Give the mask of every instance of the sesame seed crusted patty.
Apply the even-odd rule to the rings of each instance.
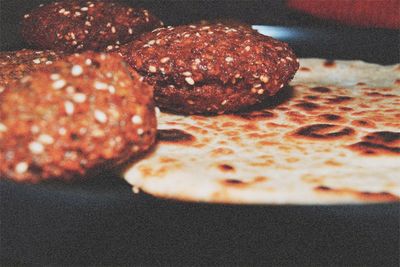
[[[155,29],[150,33],[144,34],[136,40],[124,46],[120,52],[130,65],[145,77],[148,82],[155,85],[156,104],[166,110],[187,114],[208,114],[233,112],[261,102],[275,94],[292,79],[299,65],[296,57],[291,49],[284,43],[267,36],[262,35],[248,27],[240,25],[230,25],[218,23],[203,25],[199,24]]]
[[[37,8],[24,15],[21,28],[22,36],[26,42],[40,49],[49,49],[73,52],[86,50],[107,51],[118,49],[120,44],[126,43],[132,40],[142,33],[153,29],[162,25],[161,21],[146,10],[139,8],[135,8],[113,1],[94,0],[90,1],[76,0],[68,1],[64,0],[51,3]]]
[[[7,85],[22,78],[27,74],[41,67],[51,64],[56,60],[60,58],[62,54],[54,52],[49,50],[43,51],[38,51],[23,49],[24,50],[14,51],[0,52],[0,92],[4,90]]]
[[[5,177],[20,181],[35,182],[48,179],[70,179],[84,176],[92,171],[110,167],[124,162],[148,149],[154,143],[156,131],[156,121],[151,87],[142,82],[141,77],[127,66],[118,54],[99,54],[92,52],[86,52],[82,54],[74,54],[32,73],[13,85],[13,90],[5,90],[0,96],[0,177]]]

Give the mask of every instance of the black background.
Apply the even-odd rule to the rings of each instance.
[[[1,235],[0,245],[2,265],[28,264],[109,265],[153,265],[157,266],[176,265],[217,265],[328,266],[399,266],[399,228],[400,210],[398,204],[317,206],[285,206],[259,205],[245,206],[186,203],[156,199],[144,194],[133,195],[129,186],[115,174],[110,173],[92,180],[68,185],[60,182],[44,183],[36,185],[19,184],[9,181],[0,181]],[[359,59],[382,64],[391,64],[399,62],[399,32],[380,29],[360,29],[312,18],[286,9],[283,1],[125,1],[149,8],[168,24],[181,24],[204,19],[227,18],[240,20],[253,24],[282,25],[290,28],[295,26],[298,33],[308,29],[315,29],[315,34],[287,40],[299,56],[350,59]],[[46,1],[1,0],[0,26],[1,50],[10,50],[25,47],[17,34],[19,18],[30,8]]]

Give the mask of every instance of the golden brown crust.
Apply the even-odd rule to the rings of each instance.
[[[82,177],[92,170],[110,167],[124,162],[148,149],[154,143],[156,131],[156,122],[152,97],[152,88],[142,82],[139,75],[129,70],[118,54],[100,54],[91,52],[75,54],[41,69],[24,78],[13,86],[13,90],[6,90],[1,94],[0,121],[0,167],[1,177],[7,177],[15,180],[34,182],[54,178],[67,180],[76,177]]]

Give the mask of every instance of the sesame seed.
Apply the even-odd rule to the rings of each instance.
[[[129,34],[133,34],[133,29],[131,28],[129,28],[128,31]]]
[[[31,76],[27,76],[23,77],[20,81],[22,82],[20,83],[26,83],[30,81],[31,81]]]
[[[25,13],[24,18],[26,18],[30,17],[30,14],[26,14]]]
[[[73,96],[73,101],[77,103],[82,103],[86,101],[86,95],[82,93],[75,93]]]
[[[141,128],[140,127],[137,131],[138,136],[139,135],[142,135],[144,132],[145,131]]]
[[[78,76],[82,74],[83,72],[83,68],[79,65],[74,65],[71,69],[71,74],[74,76]]]
[[[95,89],[100,90],[104,90],[108,89],[108,85],[105,83],[97,81],[95,81],[94,84]]]
[[[143,123],[142,119],[139,115],[136,115],[132,116],[131,120],[133,124],[141,124]]]
[[[53,89],[58,90],[62,88],[66,85],[66,81],[62,79],[58,80],[56,80],[52,85]]]
[[[68,115],[72,115],[74,112],[74,104],[72,102],[68,101],[67,101],[63,103],[65,104],[64,105],[65,111],[67,114]]]
[[[221,104],[221,105],[225,105],[227,102],[227,100],[224,100]]]
[[[169,57],[165,57],[160,60],[161,63],[165,63],[169,61],[171,59]]]
[[[75,16],[80,16],[81,14],[81,12],[77,11],[75,12]]]
[[[41,62],[39,58],[35,59],[32,61],[36,64],[42,63]]]
[[[261,75],[259,79],[264,83],[267,83],[269,80],[268,76],[264,75]]]
[[[186,77],[185,80],[188,84],[193,85],[195,84],[195,81],[190,77]]]
[[[231,57],[226,57],[225,60],[227,62],[232,62],[234,59]]]
[[[246,46],[245,49],[245,51],[250,51],[250,46]]]
[[[5,124],[0,123],[0,132],[3,132],[7,131],[8,128],[4,125]]]
[[[90,59],[86,59],[85,62],[86,65],[91,65],[92,64],[92,60]]]
[[[193,74],[191,72],[187,71],[185,72],[183,72],[182,75],[185,76],[190,76]]]
[[[94,116],[97,121],[101,123],[106,123],[107,121],[107,115],[103,112],[97,109],[94,112]]]
[[[195,104],[194,103],[194,101],[190,100],[188,100],[187,103],[191,105]]]
[[[58,132],[60,135],[64,135],[68,132],[67,131],[64,127],[61,127],[58,131]]]
[[[139,187],[135,186],[133,186],[132,190],[134,194],[138,194],[140,191]]]
[[[64,13],[66,10],[63,8],[59,10],[59,13]]]
[[[54,81],[57,80],[59,80],[61,77],[61,75],[56,73],[54,73],[50,75],[50,79]]]
[[[34,154],[39,154],[43,152],[44,151],[44,147],[41,143],[34,141],[35,142],[30,142],[28,146],[30,151]]]
[[[68,86],[66,89],[67,93],[71,94],[75,93],[75,88],[72,86]]]
[[[83,7],[79,10],[84,11],[88,11],[88,7]]]
[[[256,92],[261,95],[262,94],[264,93],[264,90],[262,89],[260,89]]]
[[[37,125],[33,125],[30,130],[31,130],[32,133],[37,133],[41,130],[40,129]]]
[[[257,88],[261,87],[261,84],[259,83],[255,84],[253,84],[253,87]]]
[[[193,61],[197,64],[198,64],[202,61],[201,60],[197,58]]]
[[[111,28],[111,32],[114,33],[116,33],[116,29],[113,25]]]
[[[44,144],[52,144],[54,141],[53,137],[52,137],[49,135],[45,134],[41,134],[38,138],[38,141]]]
[[[90,21],[86,21],[85,24],[87,26],[91,26],[91,22]]]
[[[109,93],[114,94],[116,92],[116,88],[112,85],[108,86],[108,89]]]
[[[158,69],[154,66],[150,65],[149,67],[149,71],[153,73],[155,73],[157,70]]]
[[[25,173],[28,169],[29,165],[25,162],[19,162],[15,167],[15,171],[20,174]]]

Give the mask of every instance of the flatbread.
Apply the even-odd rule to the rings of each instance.
[[[383,66],[357,61],[330,61],[319,59],[302,59],[300,69],[292,83],[261,110],[234,115],[224,115],[212,117],[194,116],[183,116],[161,113],[159,117],[159,142],[154,151],[128,168],[124,176],[131,185],[155,196],[181,200],[219,203],[272,204],[331,204],[400,201],[400,65]]]

